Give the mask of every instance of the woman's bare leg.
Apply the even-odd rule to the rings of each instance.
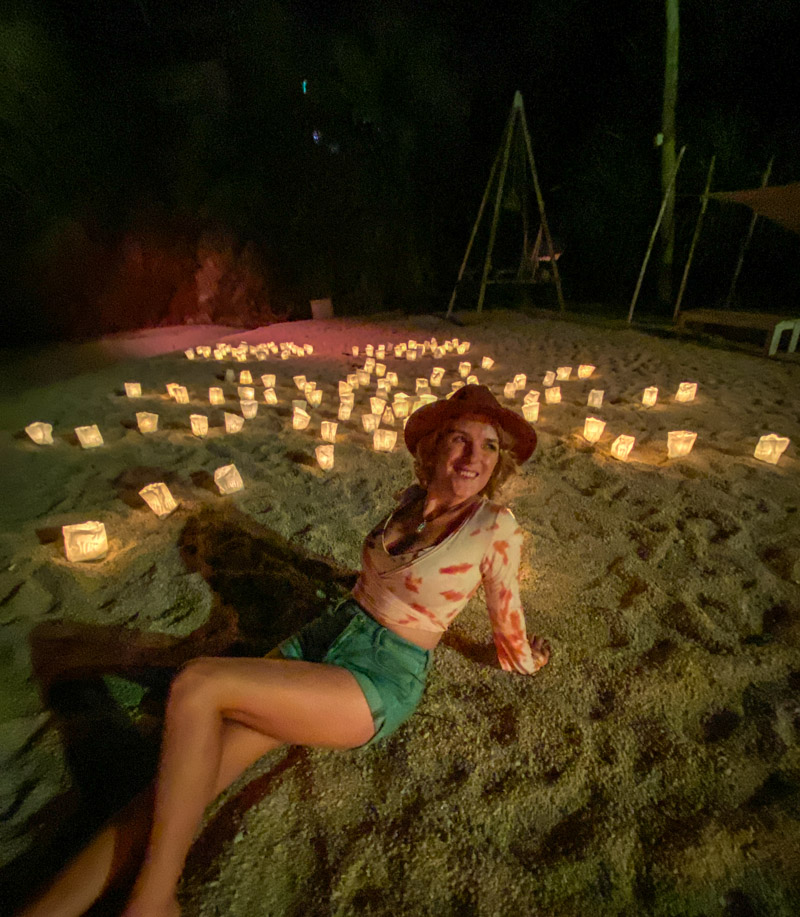
[[[354,677],[346,670],[333,666],[283,659],[197,659],[186,667],[174,682],[167,708],[166,726],[156,791],[153,825],[145,861],[126,912],[126,917],[171,917],[179,912],[174,892],[188,851],[207,804],[258,756],[244,750],[223,762],[223,747],[230,720],[257,732],[266,742],[261,744],[248,733],[235,733],[245,745],[271,748],[284,743],[349,749],[363,744],[375,733],[372,717],[365,698]]]

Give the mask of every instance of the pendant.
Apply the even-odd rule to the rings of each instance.
[[[415,532],[418,534],[422,533],[426,525],[426,520],[422,519],[424,520],[416,527]]]

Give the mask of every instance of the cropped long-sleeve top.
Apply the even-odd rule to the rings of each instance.
[[[430,632],[445,632],[482,582],[499,662],[504,670],[533,675],[539,667],[533,657],[527,637],[519,587],[519,574],[523,533],[509,509],[484,499],[458,528],[439,543],[423,550],[407,561],[401,556],[390,556],[385,549],[382,536],[387,520],[382,520],[366,538],[362,552],[362,569],[352,595],[376,620],[385,625],[407,626]]]

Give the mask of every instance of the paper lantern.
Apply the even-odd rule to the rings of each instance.
[[[556,404],[561,402],[561,389],[557,386],[553,386],[546,389],[545,394],[545,400],[547,404]]]
[[[224,352],[214,348],[213,355],[216,360],[221,361],[225,358]]]
[[[377,377],[384,377],[387,368],[384,363],[375,363],[375,373]]]
[[[465,382],[462,380],[458,380],[451,383],[451,395],[457,391],[465,386]]]
[[[596,443],[601,437],[607,422],[595,417],[590,416],[585,419],[583,435],[586,440],[591,443]]]
[[[192,432],[196,437],[203,437],[207,435],[208,431],[208,416],[197,414],[190,414],[190,421]]]
[[[425,393],[421,393],[419,396],[419,399],[422,405],[433,404],[438,400],[436,395],[429,392]]]
[[[213,405],[219,405],[224,404],[225,400],[223,389],[219,387],[210,387],[208,391],[209,395],[209,402]]]
[[[481,363],[481,368],[485,370],[491,370],[494,365],[494,360],[487,356],[483,356]]]
[[[304,391],[306,384],[307,380],[305,375],[300,374],[293,376],[293,381],[299,391]]]
[[[399,344],[394,346],[393,351],[396,358],[401,358],[404,356],[406,349],[406,344]]]
[[[789,447],[790,439],[785,437],[780,437],[775,434],[771,434],[760,437],[755,449],[754,456],[758,460],[773,464],[777,464],[782,454]]]
[[[434,387],[438,387],[442,384],[445,368],[436,366],[432,369],[430,377],[430,385]]]
[[[588,395],[587,404],[588,407],[598,409],[602,406],[604,393],[604,390],[591,390]]]
[[[452,340],[444,341],[444,348],[447,353],[451,353],[454,349],[454,345]]]
[[[372,344],[367,344],[365,347],[365,355],[370,358],[374,356],[374,348]]]
[[[244,485],[242,479],[238,470],[234,464],[219,467],[214,473],[214,481],[221,494],[231,494],[243,489]]]
[[[248,370],[242,370],[239,375],[239,381],[240,385],[252,385],[253,381],[251,372]]]
[[[381,415],[383,412],[386,405],[385,399],[375,396],[370,397],[370,410],[372,414]]]
[[[180,384],[175,382],[171,382],[166,384],[166,390],[168,397],[173,398],[174,400],[176,391],[180,388]]]
[[[157,431],[159,415],[155,413],[145,412],[137,412],[136,417],[139,431],[144,434],[152,433]]]
[[[165,483],[161,482],[147,485],[139,491],[139,494],[155,514],[161,519],[166,518],[178,505]]]
[[[668,431],[668,458],[672,459],[685,456],[691,452],[697,437],[697,433],[688,431]]]
[[[326,470],[330,470],[334,465],[334,447],[331,443],[326,445],[321,445],[316,447],[315,452],[316,459],[321,469]]]
[[[596,368],[596,366],[589,364],[580,364],[577,371],[578,379],[585,379],[591,377]]]
[[[416,361],[418,353],[417,349],[408,349],[406,352],[406,359],[409,361]]]
[[[142,393],[141,388],[141,384],[138,382],[125,382],[124,387],[127,398],[136,398],[141,397]]]
[[[393,403],[393,412],[396,418],[400,419],[407,418],[409,413],[409,400],[406,395],[401,398],[396,398]]]
[[[548,387],[553,385],[556,380],[556,375],[553,371],[548,371],[543,378],[542,383],[544,387]]]
[[[322,389],[316,389],[307,393],[307,400],[310,405],[314,407],[318,407],[321,403],[323,395]]]
[[[292,422],[294,430],[304,430],[309,426],[310,420],[310,415],[302,408],[296,406],[293,410],[293,417]]]
[[[381,423],[386,426],[394,426],[395,417],[392,408],[387,404],[383,412],[382,416]]]
[[[362,369],[371,375],[375,368],[376,362],[374,358],[368,357],[365,361]]]
[[[362,413],[361,419],[364,432],[368,433],[372,433],[377,429],[378,425],[379,417],[372,413]]]
[[[338,420],[344,422],[350,419],[351,413],[352,413],[353,405],[349,403],[345,402],[341,402],[338,409]]]
[[[82,448],[86,449],[98,447],[104,444],[103,438],[97,425],[88,425],[74,428],[76,435]]]
[[[654,386],[643,389],[642,404],[648,407],[653,406],[656,404],[658,396],[658,388]]]
[[[373,447],[375,451],[379,451],[388,452],[392,451],[396,443],[397,437],[397,432],[393,430],[377,429],[373,435]]]
[[[540,396],[540,391],[532,389],[526,393],[523,400],[523,404],[528,404],[535,403],[539,402]]]
[[[337,422],[331,421],[322,421],[321,426],[321,436],[324,441],[331,443],[335,443],[337,430],[338,426]]]
[[[82,523],[62,526],[62,532],[67,560],[71,562],[81,562],[99,559],[105,556],[108,551],[107,535],[104,524],[98,521],[89,521]]]
[[[359,369],[356,374],[357,376],[357,384],[360,386],[368,386],[370,383],[370,373],[363,369]]]
[[[277,405],[278,401],[276,393],[274,388],[266,388],[264,391],[264,402],[269,405]]]
[[[240,401],[253,401],[255,397],[255,389],[251,386],[244,386],[240,385],[238,388],[238,396]]]
[[[465,341],[465,342],[460,342],[456,349],[458,354],[461,355],[465,354],[469,351],[470,347],[470,342]]]
[[[557,367],[556,374],[556,381],[565,381],[569,380],[572,370],[572,366],[563,366]]]
[[[182,404],[188,404],[190,400],[187,388],[184,386],[178,386],[174,391],[174,398],[177,403]]]
[[[515,386],[518,391],[524,389],[527,383],[527,378],[526,374],[521,373],[515,375],[513,381]]]
[[[477,376],[472,374],[467,377],[466,382],[467,385],[479,385],[479,380]]]
[[[292,356],[291,351],[287,350],[282,350],[280,354],[281,361],[282,360],[287,360]]]
[[[635,437],[622,434],[615,439],[611,446],[611,454],[621,461],[627,461],[630,454],[635,443]]]
[[[464,378],[470,374],[471,370],[471,363],[466,361],[459,363],[458,368],[459,375]]]
[[[211,354],[211,347],[207,345],[201,345],[196,347],[196,353],[201,356],[205,358],[210,358]]]
[[[229,368],[225,372],[225,381],[229,383],[233,383],[236,379],[236,375],[233,369]]]
[[[263,374],[261,377],[261,382],[264,387],[268,389],[270,388],[274,388],[276,383],[276,378],[275,374]]]
[[[505,384],[503,393],[505,398],[509,400],[515,400],[518,390],[516,384],[512,381]]]
[[[253,419],[257,415],[258,407],[258,402],[254,400],[244,400],[240,402],[240,408],[245,419]]]
[[[306,356],[313,355],[314,351],[313,345],[307,343],[303,345],[303,349]]]
[[[224,417],[226,433],[235,433],[241,431],[244,425],[244,417],[232,413],[224,412]]]
[[[351,353],[353,357],[358,357],[359,355],[359,346],[355,345],[354,344],[351,348]]]
[[[293,410],[298,408],[305,411],[309,405],[305,399],[294,399],[291,401]]]
[[[430,392],[430,387],[428,379],[425,377],[417,377],[415,384],[415,389],[417,394],[423,393]]]
[[[398,377],[397,373],[392,371],[388,371],[385,377],[386,381],[393,387],[397,387],[399,383]]]
[[[354,401],[355,397],[353,392],[345,394],[340,396],[340,403],[350,405],[351,407],[354,405]]]
[[[338,383],[338,389],[340,400],[342,395],[352,394],[353,390],[352,385],[348,382],[341,379]]]
[[[383,396],[387,397],[391,390],[391,385],[385,378],[377,380],[376,389],[376,395]]]
[[[37,444],[42,445],[53,444],[52,429],[52,425],[44,422],[33,422],[25,427],[25,431],[32,441]]]
[[[360,384],[357,371],[346,376],[346,380],[353,390],[357,389]]]
[[[530,402],[523,405],[522,409],[524,418],[530,423],[535,423],[538,419],[540,406],[538,402]]]
[[[689,402],[695,399],[697,389],[697,383],[687,382],[681,382],[675,395],[675,401],[680,402]]]

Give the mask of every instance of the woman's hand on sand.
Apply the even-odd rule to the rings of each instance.
[[[530,641],[530,645],[533,658],[537,666],[537,671],[548,663],[550,657],[551,649],[548,641],[542,637],[536,636]]]

